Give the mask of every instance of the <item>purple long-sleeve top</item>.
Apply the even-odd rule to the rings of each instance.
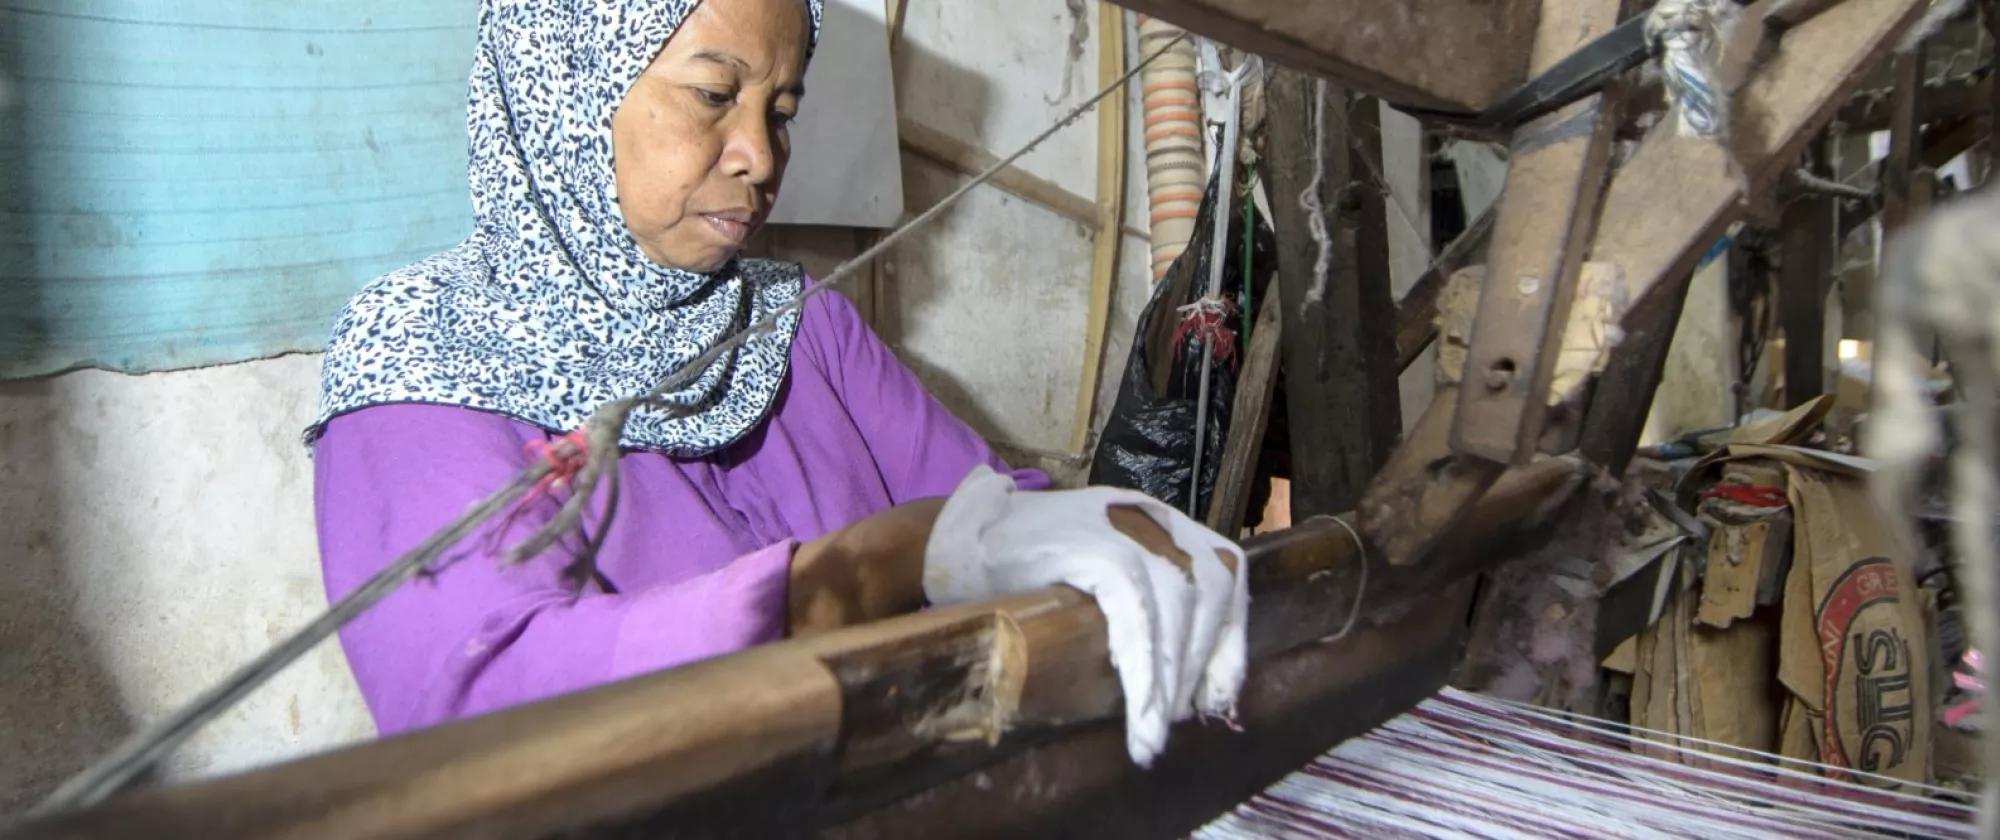
[[[766,422],[745,439],[717,454],[692,460],[630,450],[619,459],[621,497],[597,559],[608,586],[578,592],[561,578],[582,536],[516,568],[501,568],[497,554],[547,522],[559,504],[553,495],[537,496],[514,516],[472,540],[441,572],[396,592],[341,631],[342,645],[380,732],[387,734],[572,691],[774,640],[786,632],[788,567],[796,545],[898,504],[947,494],[978,463],[1005,469],[981,439],[930,396],[843,298],[829,293],[807,303],[793,348],[791,373]],[[458,407],[402,404],[368,407],[332,419],[315,443],[317,525],[327,593],[336,600],[517,474],[551,433],[506,417]],[[1046,477],[1022,471],[1015,476],[1024,488],[1046,487]],[[594,536],[604,497],[599,494],[584,536]]]

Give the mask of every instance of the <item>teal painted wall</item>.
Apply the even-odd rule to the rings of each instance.
[[[202,366],[320,348],[344,299],[372,277],[462,240],[472,225],[465,183],[464,95],[474,36],[473,0],[0,0],[0,378],[41,375],[84,366],[139,372]]]

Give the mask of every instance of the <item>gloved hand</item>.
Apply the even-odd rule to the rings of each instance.
[[[1106,488],[1020,493],[1011,479],[981,465],[966,477],[939,514],[927,545],[923,580],[926,599],[938,605],[985,599],[1064,583],[1094,596],[1108,626],[1110,655],[1126,698],[1127,746],[1133,762],[1146,767],[1163,750],[1170,725],[1199,711],[1206,715],[1232,717],[1246,667],[1247,570],[1241,548],[1163,503],[1134,491]],[[1119,506],[1134,508],[1151,518],[1191,560],[1188,570],[1148,549],[1113,526],[1109,512]],[[1233,558],[1234,573],[1218,554]]]

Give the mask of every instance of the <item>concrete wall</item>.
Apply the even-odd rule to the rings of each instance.
[[[295,356],[240,365],[138,377],[89,371],[39,381],[0,383],[0,671],[0,815],[14,812],[109,748],[141,721],[155,719],[207,687],[324,608],[311,516],[311,469],[298,435],[310,418],[317,382],[317,357]],[[168,768],[173,775],[215,773],[374,734],[337,645],[325,645],[201,734]]]

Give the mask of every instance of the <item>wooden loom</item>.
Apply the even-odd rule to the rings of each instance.
[[[916,615],[764,647],[590,691],[218,780],[134,793],[17,829],[21,836],[121,837],[140,825],[151,836],[540,836],[558,833],[891,836],[1167,836],[1187,833],[1338,743],[1398,715],[1443,686],[1460,650],[1471,578],[1523,554],[1552,529],[1552,513],[1592,474],[1620,474],[1634,450],[1696,260],[1744,212],[1742,188],[1769,189],[1924,9],[1922,0],[1791,3],[1786,31],[1738,93],[1733,153],[1747,180],[1734,178],[1722,147],[1658,127],[1615,169],[1610,154],[1622,111],[1617,84],[1513,130],[1510,182],[1492,221],[1484,292],[1469,329],[1445,330],[1465,355],[1350,515],[1371,544],[1364,555],[1342,526],[1322,518],[1251,541],[1253,669],[1242,699],[1241,731],[1191,724],[1176,729],[1168,752],[1151,771],[1130,766],[1117,716],[1122,706],[1095,606],[1066,588]],[[1619,23],[1621,0],[1317,0],[1127,0],[1122,5],[1430,114],[1475,114]],[[1624,335],[1590,377],[1557,379],[1555,361],[1579,279],[1588,272],[1620,283],[1628,305],[1610,315]],[[1397,330],[1425,336],[1449,263],[1421,282]],[[1338,307],[1295,308],[1287,287],[1287,334],[1337,327]],[[1333,390],[1291,389],[1292,417],[1331,416]],[[1288,368],[1337,361],[1290,341]],[[1358,606],[1355,632],[1328,642]],[[1470,263],[1479,245],[1451,250]]]

